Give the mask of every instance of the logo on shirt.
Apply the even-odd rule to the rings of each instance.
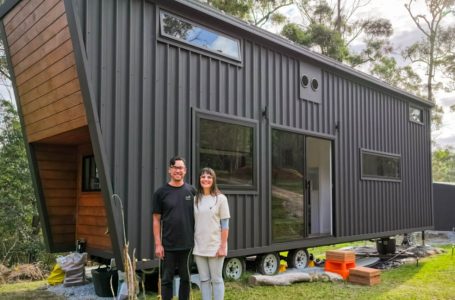
[[[190,195],[186,195],[188,196],[185,196],[185,200],[189,201],[193,199],[192,198]]]

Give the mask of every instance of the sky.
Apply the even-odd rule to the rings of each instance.
[[[402,64],[408,64],[401,57],[400,53],[403,49],[424,37],[411,18],[404,5],[409,1],[399,0],[371,0],[368,5],[359,9],[356,13],[360,18],[382,17],[390,20],[392,24],[394,33],[391,37],[391,42],[394,47],[394,55],[397,61]],[[450,106],[455,104],[455,91],[447,92],[439,91],[435,93],[436,103],[442,106],[444,113],[442,129],[431,133],[438,146],[453,146],[455,149],[455,112],[450,112]],[[289,6],[281,9],[280,12],[285,15],[292,22],[299,23],[301,17],[298,9],[294,6]],[[412,3],[413,12],[426,14],[425,0],[417,0]],[[280,29],[268,23],[265,28],[277,34]],[[451,16],[445,20],[445,24],[455,24],[455,17]],[[361,48],[362,44],[356,43],[352,44],[353,50]],[[342,0],[342,3],[346,3],[347,7],[354,0]],[[421,74],[425,74],[425,70],[420,70]]]

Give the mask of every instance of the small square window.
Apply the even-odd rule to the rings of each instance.
[[[85,156],[87,157],[83,157],[82,184],[82,191],[86,192],[93,191],[100,191],[100,185],[98,169],[97,169],[95,161],[94,156]]]
[[[419,108],[411,106],[409,108],[409,117],[410,121],[411,121],[423,124],[423,110]]]

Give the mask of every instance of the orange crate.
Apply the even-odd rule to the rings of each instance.
[[[345,279],[349,276],[349,269],[355,268],[355,261],[353,262],[343,262],[326,260],[325,265],[325,271],[331,272],[339,274]]]
[[[326,260],[330,261],[347,262],[355,262],[355,252],[353,251],[333,250],[329,251],[326,251]]]

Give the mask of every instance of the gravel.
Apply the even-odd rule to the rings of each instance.
[[[49,286],[47,290],[58,295],[64,296],[66,299],[73,300],[97,300],[108,299],[108,298],[96,296],[94,286],[92,282],[88,282],[87,284],[83,285],[70,287],[66,287],[62,284],[54,286]]]

